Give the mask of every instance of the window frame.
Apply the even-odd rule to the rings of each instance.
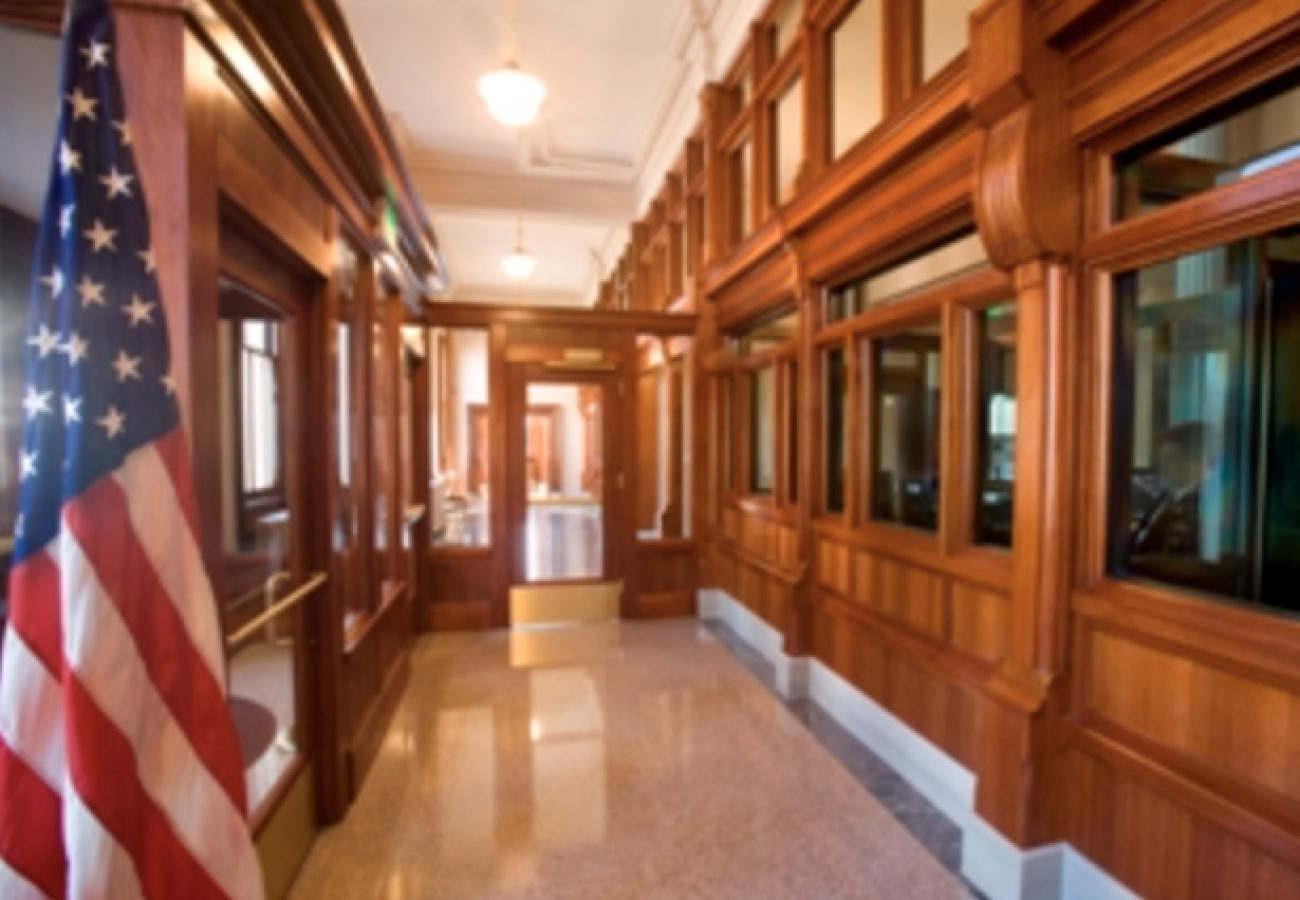
[[[1249,179],[1217,187],[1136,218],[1120,220],[1115,179],[1117,158],[1130,149],[1177,130],[1176,121],[1140,119],[1115,128],[1084,149],[1085,188],[1088,199],[1084,241],[1080,247],[1078,284],[1086,333],[1082,347],[1088,366],[1082,427],[1097,437],[1081,444],[1079,505],[1083,526],[1075,549],[1077,564],[1073,587],[1076,597],[1180,616],[1194,631],[1230,635],[1243,648],[1262,646],[1259,622],[1270,621],[1275,629],[1295,620],[1287,611],[1160,582],[1125,578],[1111,573],[1109,518],[1118,465],[1114,458],[1119,391],[1111,374],[1119,363],[1117,343],[1119,323],[1117,277],[1199,251],[1258,238],[1300,222],[1300,159]],[[1195,102],[1179,108],[1180,121],[1191,124],[1249,91],[1241,89],[1242,79],[1198,85]],[[1255,65],[1253,85],[1289,73],[1275,61],[1261,58]],[[1300,626],[1292,636],[1300,641]]]
[[[849,455],[845,484],[846,500],[844,513],[828,512],[825,502],[826,473],[813,509],[814,521],[843,528],[875,543],[889,543],[919,552],[939,553],[942,558],[967,560],[999,580],[1009,575],[1013,554],[1001,548],[976,543],[974,526],[978,430],[978,314],[991,307],[1017,302],[1011,279],[1007,274],[986,264],[823,327],[813,337],[815,351],[823,361],[817,375],[822,396],[828,390],[824,360],[828,351],[843,346],[849,351],[848,398]],[[942,399],[939,474],[941,489],[937,530],[933,533],[873,518],[876,441],[874,352],[876,342],[914,326],[939,321],[943,340]],[[883,271],[908,258],[906,252],[860,265],[819,286],[820,305],[823,310],[833,292],[876,271]],[[826,461],[824,412],[820,462]],[[957,226],[946,231],[955,239],[966,229]]]

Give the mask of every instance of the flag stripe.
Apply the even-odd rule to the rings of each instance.
[[[134,863],[121,846],[86,807],[76,793],[70,791],[66,820],[66,839],[75,860],[67,900],[143,900],[144,895]]]
[[[65,890],[67,862],[61,837],[62,804],[59,795],[4,742],[0,740],[0,794],[4,799],[7,808],[22,811],[21,817],[9,815],[0,816],[0,859],[53,900],[62,900]]]
[[[71,674],[66,680],[69,712],[69,767],[71,786],[84,805],[103,826],[101,834],[82,833],[80,845],[69,840],[69,855],[75,883],[80,877],[76,870],[94,862],[101,852],[96,840],[113,840],[137,862],[139,880],[149,898],[184,898],[188,900],[222,900],[226,895],[211,876],[197,861],[147,791],[137,767],[135,749],[119,729],[104,714],[80,677]]]
[[[137,540],[137,532],[129,528],[106,529],[95,526],[97,522],[126,520],[128,501],[119,484],[110,478],[100,482],[67,507],[65,523],[93,567],[106,599],[114,605],[143,663],[145,674],[199,761],[210,771],[237,810],[243,811],[246,785],[236,737],[229,721],[224,691],[200,657],[172,601],[155,576],[153,567]]]
[[[35,658],[17,631],[11,630],[6,633],[3,658],[0,662],[0,679],[17,689],[17,699],[0,706],[0,737],[56,794],[61,792],[64,770],[62,691],[59,684],[41,662]]]
[[[224,689],[226,675],[224,649],[220,640],[211,640],[212,636],[221,634],[216,605],[198,549],[195,531],[183,526],[185,514],[171,466],[176,464],[174,447],[185,439],[179,429],[174,429],[168,436],[131,454],[115,478],[124,493],[125,506],[132,528],[170,602],[174,606],[196,649],[201,653],[214,681]]]
[[[8,628],[18,632],[29,649],[54,677],[58,677],[63,669],[61,611],[59,601],[60,575],[57,563],[47,551],[33,555],[11,571],[10,594],[14,601],[10,604]],[[43,598],[41,603],[22,603],[17,600],[23,597]]]
[[[165,436],[153,444],[168,474],[181,510],[193,536],[197,539],[201,532],[201,522],[192,474],[191,450],[186,431],[178,426]]]
[[[68,716],[70,730],[81,724],[79,717],[93,715],[111,725],[101,729],[83,746],[69,739],[69,764],[76,769],[78,755],[89,749],[94,757],[85,772],[94,776],[93,787],[112,791],[112,780],[122,777],[118,765],[130,766],[142,793],[133,800],[154,809],[143,797],[151,798],[191,857],[232,897],[254,896],[248,885],[260,883],[260,875],[243,814],[202,763],[154,688],[128,629],[72,532],[64,531],[59,558],[65,583],[75,583],[78,589],[65,595],[65,652],[71,672],[64,682],[80,685],[77,696],[94,698],[88,709]],[[126,753],[114,766],[100,760],[104,744],[116,737],[126,742]],[[145,880],[152,896],[190,896],[183,893],[161,895]],[[84,782],[78,781],[78,789],[89,803]],[[115,835],[122,834],[104,817]],[[142,859],[133,846],[132,856]]]
[[[2,856],[0,856],[0,896],[8,900],[54,900],[50,896],[38,888],[20,874],[8,866]]]

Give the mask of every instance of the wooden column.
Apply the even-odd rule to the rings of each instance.
[[[1065,118],[1065,62],[1041,38],[1037,13],[1027,0],[993,0],[974,14],[971,59],[972,107],[982,133],[974,200],[980,227],[992,263],[1012,273],[1019,314],[1018,398],[1013,572],[1008,653],[996,670],[981,712],[977,810],[984,819],[1021,847],[1049,841],[1047,772],[1053,758],[1049,708],[1063,700],[1064,652],[1068,602],[1070,511],[1069,473],[1074,423],[1071,417],[1071,370],[1067,353],[1071,314],[1068,259],[1077,249],[1081,227],[1081,167]]]

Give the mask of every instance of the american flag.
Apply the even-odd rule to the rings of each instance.
[[[188,451],[175,394],[167,330],[139,168],[117,69],[116,31],[108,0],[73,0],[64,32],[58,136],[38,247],[26,354],[25,431],[20,462],[20,513],[0,678],[0,898],[7,900],[251,900],[262,897],[261,876],[247,821],[243,763],[227,705],[223,644],[212,593],[201,563]]]

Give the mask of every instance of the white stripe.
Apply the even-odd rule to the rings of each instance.
[[[7,900],[51,900],[44,893],[33,885],[21,875],[10,868],[4,859],[0,856],[0,898]]]
[[[13,752],[29,766],[56,793],[61,793],[66,769],[65,740],[63,725],[63,698],[61,686],[32,652],[14,628],[8,628],[5,637],[0,682],[4,687],[3,701],[0,705],[0,736]]]
[[[122,733],[133,746],[139,778],[149,796],[165,815],[182,844],[232,900],[262,897],[261,875],[246,821],[208,770],[203,765],[149,679],[133,637],[70,529],[64,528],[61,547],[66,658],[80,682],[102,712]]]
[[[207,664],[224,695],[226,690],[225,659],[216,605],[195,538],[186,520],[169,471],[154,445],[149,444],[130,455],[114,477],[126,495],[130,523],[161,584],[177,609],[192,643]]]
[[[65,842],[69,861],[68,873],[67,900],[143,900],[143,893],[134,862],[113,837],[84,805],[75,790],[75,786],[69,783],[64,811]]]

